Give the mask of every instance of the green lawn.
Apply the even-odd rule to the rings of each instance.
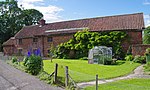
[[[104,65],[92,64],[88,64],[88,62],[83,60],[70,60],[58,59],[54,59],[52,63],[51,64],[50,60],[44,60],[44,69],[47,73],[51,74],[54,70],[55,63],[58,63],[59,67],[58,68],[58,76],[63,77],[65,77],[65,66],[68,66],[69,68],[69,73],[72,78],[77,82],[79,82],[95,80],[95,75],[97,74],[99,75],[99,79],[106,79],[125,75],[131,73],[136,67],[140,65],[140,64],[135,63],[127,62],[123,63],[124,61],[118,61],[118,65]],[[121,64],[122,62],[123,64]]]
[[[122,80],[114,82],[103,84],[99,85],[99,90],[150,90],[150,79],[130,79],[126,80]],[[95,90],[95,86],[89,86],[91,87],[87,87],[83,90]]]

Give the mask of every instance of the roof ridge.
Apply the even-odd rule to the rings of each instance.
[[[7,41],[2,44],[2,45],[6,45],[12,40],[14,40],[14,37],[10,37]],[[13,44],[13,43],[12,42],[12,44]]]
[[[143,12],[139,12],[139,13],[125,14],[116,15],[104,16],[99,16],[91,18],[87,18],[79,19],[70,20],[62,21],[55,22],[47,23],[47,25],[52,24],[58,23],[69,22],[75,21],[86,20],[94,19],[103,18],[114,17],[123,16],[136,15],[143,14]]]

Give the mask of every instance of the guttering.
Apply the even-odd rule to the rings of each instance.
[[[54,32],[67,31],[79,30],[88,29],[90,28],[87,27],[84,27],[80,28],[74,28],[62,29],[50,30],[45,31],[46,33],[53,32]]]

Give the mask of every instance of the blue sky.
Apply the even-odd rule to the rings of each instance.
[[[150,25],[150,16],[149,18],[150,10],[150,0],[18,0],[19,4],[22,4],[24,8],[28,9],[31,8],[37,9],[43,13],[44,15],[44,20],[45,18],[47,22],[55,22],[59,21],[70,20],[86,18],[98,17],[116,15],[125,14],[129,14],[143,12],[144,14],[145,22],[146,26],[149,25]]]

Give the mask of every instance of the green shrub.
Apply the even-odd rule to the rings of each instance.
[[[27,64],[28,59],[29,58],[25,56],[23,60],[23,64],[25,67],[26,62]]]
[[[144,56],[136,55],[133,60],[133,62],[138,63],[145,63],[146,61],[146,57]]]
[[[150,55],[150,48],[147,48],[145,54],[146,55]]]
[[[80,58],[80,60],[88,60],[88,57],[82,57],[84,58]]]
[[[49,74],[43,71],[39,73],[38,76],[40,79],[41,80],[42,80],[49,84],[52,84],[52,79],[49,75]]]
[[[24,65],[26,68],[26,72],[27,72],[33,75],[37,75],[42,69],[43,62],[41,57],[40,56],[30,55],[32,56],[28,57],[27,61],[25,58],[26,64],[24,61]]]
[[[14,63],[18,64],[18,62],[17,57],[13,57],[12,59],[12,63]]]
[[[125,58],[126,61],[132,61],[134,59],[132,55],[127,55]]]
[[[150,72],[150,62],[149,62],[144,65],[144,69],[146,73],[150,74],[150,73],[147,72]]]

